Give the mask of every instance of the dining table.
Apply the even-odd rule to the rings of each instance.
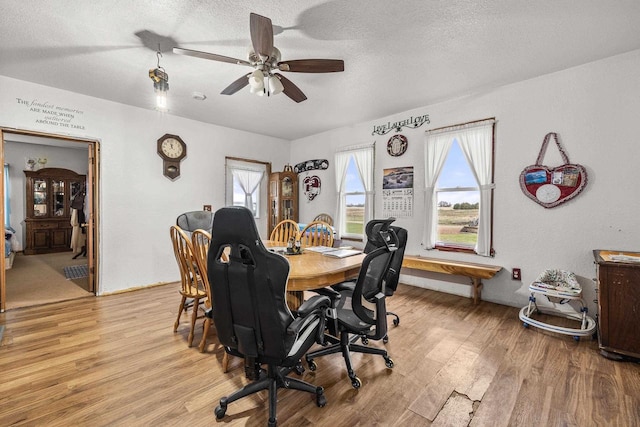
[[[282,253],[289,261],[290,269],[287,287],[287,302],[291,310],[295,310],[303,303],[305,291],[321,288],[357,278],[362,263],[366,255],[361,253],[341,258],[329,256],[302,247],[302,252],[298,254],[290,254]],[[282,242],[264,241],[265,247],[277,253],[282,252]]]

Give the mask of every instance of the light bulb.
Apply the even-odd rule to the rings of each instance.
[[[261,89],[264,88],[264,76],[261,70],[255,70],[255,71],[251,73],[248,77],[250,86],[253,88]]]
[[[159,90],[157,91],[156,92],[156,110],[163,112],[169,111],[168,110],[167,94],[166,91]]]
[[[269,94],[272,95],[276,95],[280,93],[284,90],[284,88],[280,80],[277,76],[273,75],[269,77]]]

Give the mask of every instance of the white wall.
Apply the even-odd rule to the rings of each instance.
[[[273,162],[273,171],[282,170],[283,164],[322,158],[330,159],[329,170],[313,172],[322,178],[322,192],[310,203],[300,196],[300,222],[307,222],[320,212],[334,212],[335,186],[333,155],[337,147],[376,141],[376,190],[381,190],[383,168],[414,165],[416,193],[414,217],[396,221],[410,231],[407,253],[502,265],[505,269],[485,284],[483,299],[514,306],[524,305],[527,294],[516,292],[546,268],[562,268],[574,271],[579,277],[589,303],[595,298],[592,249],[639,250],[640,234],[637,217],[640,203],[634,184],[640,151],[634,126],[640,107],[640,50],[593,63],[448,102],[428,106],[294,141],[289,141],[224,128],[118,104],[0,76],[0,126],[13,127],[96,138],[101,142],[101,293],[178,279],[167,230],[179,213],[211,204],[215,209],[224,205],[224,156],[241,157]],[[423,146],[425,130],[490,117],[497,117],[494,229],[495,258],[421,250],[423,192]],[[571,161],[586,166],[590,183],[578,197],[554,209],[545,209],[522,195],[517,178],[524,167],[534,163],[545,133],[558,132]],[[386,142],[393,133],[372,137],[373,126],[429,113],[431,123],[415,130],[402,130],[409,140],[408,152],[395,159],[386,153]],[[162,162],[156,152],[156,140],[165,133],[179,134],[188,144],[188,156],[182,163],[182,177],[173,183],[161,174]],[[78,127],[36,123],[40,117],[18,100],[38,100],[79,110],[69,124]],[[472,293],[463,278],[425,273],[418,276],[402,275],[403,282],[468,296]],[[562,162],[553,147],[549,147],[544,164],[555,166]],[[511,281],[510,271],[514,267],[522,268],[523,282]],[[381,198],[376,199],[376,212],[381,212]]]
[[[11,218],[11,225],[16,231],[16,237],[24,250],[25,244],[24,234],[25,230],[25,219],[26,177],[24,173],[27,158],[47,158],[47,167],[68,169],[82,175],[87,175],[88,159],[88,149],[84,145],[82,149],[75,149],[7,141],[5,145],[5,163],[9,164]]]
[[[586,299],[593,311],[595,269],[592,254],[593,249],[640,250],[640,228],[637,213],[640,209],[640,199],[635,185],[640,155],[636,125],[640,108],[640,50],[582,66],[443,103],[432,105],[293,141],[291,147],[291,164],[310,159],[327,158],[332,164],[336,147],[376,141],[376,191],[381,191],[383,168],[413,166],[415,174],[415,209],[412,219],[400,219],[395,223],[409,230],[407,253],[499,265],[505,268],[485,284],[482,299],[514,306],[526,305],[527,293],[518,290],[532,281],[545,268],[563,268],[577,273]],[[496,117],[494,225],[495,259],[475,255],[422,250],[420,245],[423,229],[424,181],[423,152],[424,130],[491,117]],[[535,163],[543,138],[549,132],[557,132],[571,162],[585,165],[589,181],[583,192],[574,199],[553,209],[545,209],[524,196],[518,184],[519,173],[527,166]],[[411,130],[405,128],[400,132],[409,138],[408,150],[402,157],[393,158],[386,153],[386,142],[395,132],[382,136],[372,136],[373,126],[429,113],[430,124]],[[333,212],[335,204],[335,170],[331,167],[326,171],[313,171],[322,179],[322,192],[313,202],[300,202],[300,221],[307,221],[320,212]],[[471,287],[464,285],[466,279],[437,274],[424,273],[417,276],[402,275],[403,282],[462,295],[471,296]],[[557,166],[563,163],[555,147],[549,145],[544,165]],[[512,281],[510,271],[514,266],[522,269],[522,282]],[[382,214],[381,197],[376,197],[375,214]]]
[[[94,138],[100,141],[101,158],[100,169],[101,186],[100,227],[100,293],[107,293],[139,286],[178,280],[179,276],[172,250],[168,230],[179,214],[186,211],[202,209],[203,204],[210,204],[215,209],[224,206],[225,156],[246,158],[272,162],[273,170],[281,170],[289,160],[290,143],[284,140],[207,124],[115,103],[0,76],[0,126]],[[173,182],[162,175],[162,161],[157,152],[157,139],[166,133],[180,135],[187,145],[187,156],[181,164],[181,177]],[[76,110],[70,120],[56,124],[36,122],[52,116],[30,110],[29,104],[35,100],[49,105],[45,110],[52,110],[51,105]],[[266,224],[259,224],[260,233],[266,233]]]

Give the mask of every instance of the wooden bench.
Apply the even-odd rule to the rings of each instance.
[[[498,266],[479,264],[474,263],[424,257],[409,255],[405,255],[403,260],[402,267],[406,268],[447,274],[464,276],[470,278],[473,289],[473,299],[475,304],[478,304],[481,296],[481,289],[483,285],[481,279],[490,279],[503,268]]]

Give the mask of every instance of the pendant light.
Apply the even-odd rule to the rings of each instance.
[[[149,77],[154,81],[154,89],[156,93],[156,110],[163,112],[167,112],[168,110],[167,93],[169,89],[168,79],[168,75],[162,66],[160,66],[160,58],[162,54],[160,50],[160,45],[158,45],[157,58],[157,68],[149,70]]]

